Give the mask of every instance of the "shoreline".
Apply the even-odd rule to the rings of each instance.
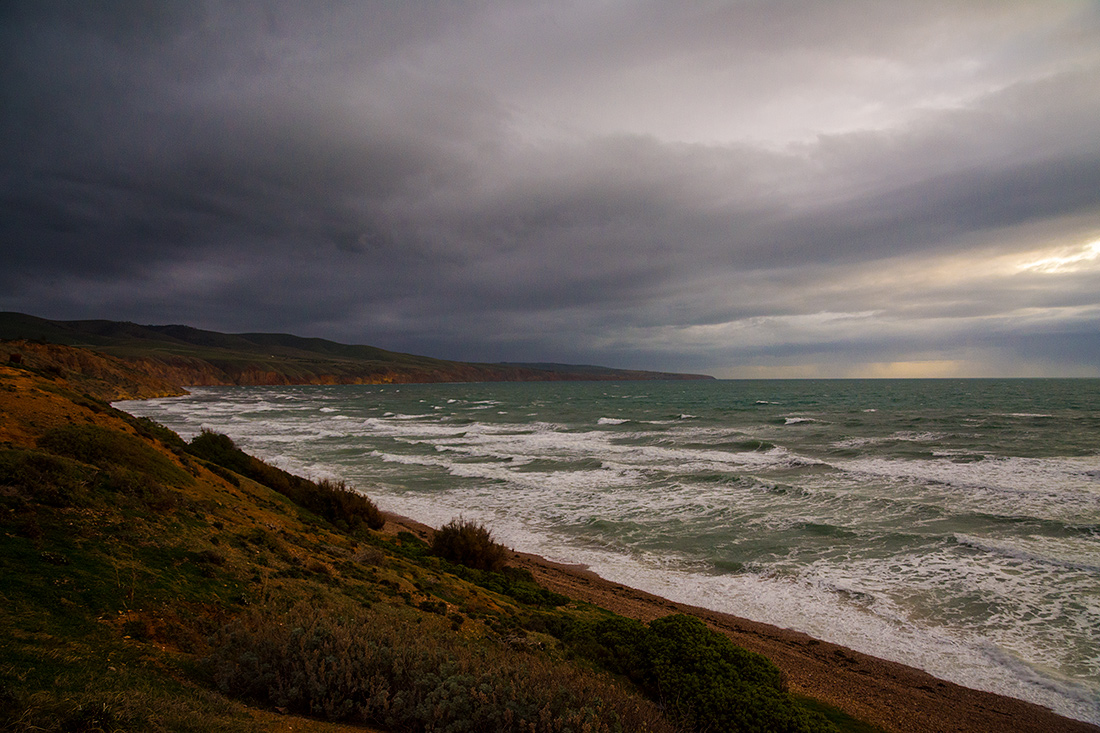
[[[1000,694],[981,691],[939,679],[919,669],[866,654],[792,630],[678,602],[602,578],[586,566],[552,561],[537,555],[512,552],[515,562],[528,570],[545,587],[582,602],[588,602],[624,616],[647,621],[678,612],[699,617],[740,646],[767,656],[786,675],[791,691],[825,702],[857,718],[890,731],[955,731],[961,733],[997,731],[1100,733],[1097,725],[1061,716],[1042,706]],[[81,360],[56,366],[60,372],[94,373],[98,377],[79,386],[107,401],[136,398],[114,388],[120,374],[108,369],[114,362],[105,358],[90,365]],[[384,511],[389,520],[384,531],[395,533],[404,529],[428,539],[435,530],[414,519]],[[142,394],[135,399],[146,400],[153,394]]]
[[[884,659],[800,632],[685,603],[678,602],[603,578],[584,565],[550,560],[535,554],[509,551],[516,564],[530,571],[542,586],[578,601],[591,603],[616,613],[646,622],[677,612],[698,617],[741,647],[767,656],[785,675],[791,691],[824,702],[862,721],[899,733],[947,732],[960,733],[986,733],[992,731],[1019,731],[1023,733],[1100,733],[1100,726],[1057,714],[1049,708],[1006,695],[978,690],[939,678],[916,667]],[[413,518],[383,510],[388,519],[384,532],[409,531],[429,541],[435,529]]]
[[[859,719],[898,733],[989,733],[993,731],[1017,731],[1021,733],[1100,733],[1099,726],[1059,715],[1037,704],[948,682],[916,668],[868,655],[800,632],[670,600],[602,578],[584,565],[555,562],[534,554],[510,551],[515,564],[530,571],[541,585],[556,592],[644,622],[679,612],[696,616],[740,646],[766,656],[785,673],[792,693],[813,697]],[[386,533],[408,531],[429,541],[435,529],[414,519],[386,511]]]

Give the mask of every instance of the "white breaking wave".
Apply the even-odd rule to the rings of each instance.
[[[924,481],[928,498],[957,509],[1014,516],[1030,516],[1072,523],[1086,517],[1100,515],[1100,484],[1088,471],[1100,469],[1100,456],[1076,458],[1030,458],[1026,457],[994,458],[976,461],[957,462],[947,458],[920,460],[877,458],[860,458],[833,462],[847,471],[884,477],[892,481]]]
[[[809,399],[770,398],[787,387],[769,385],[763,399],[722,383],[697,387],[703,397],[681,404],[671,399],[683,386],[655,387],[644,396],[618,394],[613,387],[576,385],[535,387],[445,385],[382,390],[361,388],[202,388],[189,397],[118,405],[191,437],[203,426],[229,434],[244,448],[288,470],[314,477],[342,478],[364,488],[383,507],[439,526],[460,514],[487,523],[506,544],[555,559],[588,564],[602,576],[675,599],[797,629],[871,654],[912,664],[952,681],[1037,702],[1063,714],[1100,724],[1100,475],[1100,455],[1039,456],[1033,431],[1064,431],[1057,415],[997,405],[1002,415],[1027,420],[1022,454],[997,452],[1007,439],[1003,419],[995,442],[983,439],[984,414],[973,408],[949,420],[930,413],[903,413],[862,393],[835,411],[816,393]]]

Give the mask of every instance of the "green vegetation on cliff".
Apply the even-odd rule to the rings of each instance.
[[[692,617],[674,616],[645,625],[540,588],[527,571],[507,566],[509,556],[482,526],[453,522],[439,543],[392,525],[367,497],[339,483],[316,482],[281,471],[241,452],[228,437],[204,432],[189,443],[157,424],[130,416],[70,390],[62,376],[19,365],[1,365],[0,384],[0,731],[85,731],[350,730],[349,724],[391,731],[540,731],[833,730],[832,725],[787,695],[780,672],[764,658],[739,649]]]

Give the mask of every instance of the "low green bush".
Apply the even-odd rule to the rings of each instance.
[[[353,608],[341,614],[301,604],[281,613],[266,609],[231,622],[212,639],[209,667],[214,682],[226,694],[304,714],[380,726],[396,732],[442,731],[551,732],[674,731],[655,705],[600,676],[560,662],[482,642],[467,641],[442,626],[425,623],[413,625]]]
[[[524,605],[550,608],[565,605],[571,601],[568,597],[539,586],[530,572],[524,569],[507,566],[498,571],[479,570],[460,565],[452,567],[456,575],[485,589],[508,596]]]
[[[563,637],[571,650],[602,668],[630,679],[646,694],[666,707],[673,719],[695,731],[732,731],[780,733],[823,733],[837,729],[825,718],[800,706],[787,692],[782,673],[766,658],[738,647],[726,637],[710,629],[697,617],[678,614],[655,620],[647,626],[637,621],[620,617],[610,617],[594,622],[573,625]]]
[[[489,530],[479,523],[458,518],[436,531],[431,544],[433,553],[449,561],[483,571],[499,571],[503,569],[507,554],[506,548],[494,541]]]
[[[187,446],[186,442],[175,432],[157,422],[145,417],[139,417],[116,411],[116,413],[128,422],[141,436],[157,440],[177,454],[184,452]],[[97,403],[93,400],[89,400],[88,405],[91,409]]]
[[[364,528],[381,529],[385,523],[385,517],[370,498],[344,483],[325,480],[314,482],[282,470],[257,459],[240,450],[228,436],[204,429],[186,446],[189,453],[210,463],[256,481],[282,494],[303,508],[346,531],[357,532]],[[224,477],[224,472],[215,471]]]
[[[315,489],[307,494],[300,503],[312,511],[334,522],[344,521],[350,531],[357,531],[361,525],[374,530],[382,529],[385,524],[385,518],[371,499],[349,486],[343,481],[331,481],[323,479],[315,484]]]
[[[253,458],[237,447],[232,439],[225,435],[203,428],[200,433],[193,438],[187,446],[187,451],[191,454],[229,470],[234,471],[244,476],[249,476],[253,470]]]
[[[193,477],[149,444],[139,438],[120,431],[94,425],[72,425],[49,430],[38,442],[38,448],[111,471],[122,470],[139,475],[143,478],[172,486],[189,485],[193,483]]]

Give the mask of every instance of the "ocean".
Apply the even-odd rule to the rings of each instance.
[[[605,578],[680,601],[794,629],[880,657],[903,662],[960,684],[1036,702],[1066,716],[1100,724],[1100,380],[851,380],[532,383],[196,388],[188,397],[116,403],[122,410],[152,418],[188,438],[204,428],[226,433],[251,453],[304,476],[343,478],[369,494],[381,507],[438,526],[458,516],[483,522],[507,546],[564,562],[583,563]]]

